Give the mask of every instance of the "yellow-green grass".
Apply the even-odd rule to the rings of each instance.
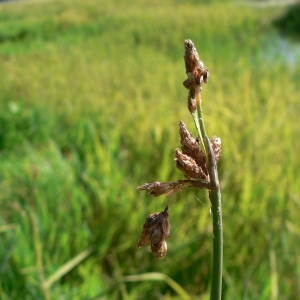
[[[168,255],[159,262],[148,248],[135,248],[144,219],[148,214],[163,210],[166,204],[165,197],[152,198],[135,189],[138,185],[156,180],[167,181],[182,178],[173,161],[173,150],[179,146],[178,125],[181,119],[195,132],[192,119],[186,107],[187,92],[181,84],[184,79],[183,40],[191,38],[212,75],[203,91],[205,120],[208,134],[222,137],[222,156],[218,166],[222,188],[224,231],[224,299],[295,299],[299,293],[300,270],[299,175],[299,65],[289,66],[280,51],[269,53],[270,43],[277,37],[270,24],[281,11],[255,10],[236,4],[167,1],[163,4],[158,1],[80,1],[71,1],[19,2],[0,6],[0,189],[1,218],[0,223],[0,299],[174,299],[182,297],[168,278],[172,278],[193,299],[207,299],[209,294],[212,246],[212,229],[209,202],[204,192],[196,190],[182,192],[172,198],[170,214],[173,235],[168,241]],[[157,282],[149,275],[130,281],[122,276],[143,274],[160,271]]]

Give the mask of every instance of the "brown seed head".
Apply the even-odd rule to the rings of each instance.
[[[190,112],[191,113],[193,113],[197,111],[197,107],[195,95],[195,91],[194,89],[190,89],[189,91],[188,98],[188,105],[187,105]]]
[[[204,71],[203,78],[204,83],[207,83],[208,82],[209,74],[209,70],[207,69]]]
[[[183,172],[187,178],[192,179],[207,179],[206,175],[200,166],[198,166],[194,159],[193,159],[189,156],[176,149],[175,154],[176,158],[175,159],[177,168]]]
[[[216,162],[218,162],[220,157],[221,151],[221,139],[219,137],[215,136],[211,139],[211,143],[215,157]]]
[[[184,59],[185,61],[186,73],[188,77],[183,83],[185,87],[189,89],[194,89],[197,85],[198,89],[200,86],[200,92],[201,90],[201,85],[203,81],[207,83],[209,74],[207,68],[206,70],[203,63],[200,59],[196,49],[192,41],[190,40],[185,40],[184,44],[185,50]]]
[[[157,213],[151,214],[145,219],[145,221],[142,232],[139,239],[137,246],[139,248],[146,245],[150,242],[152,251],[157,257],[159,259],[166,255],[167,249],[166,239],[170,238],[170,226],[168,210],[168,205],[165,210],[161,212]]]
[[[201,62],[199,56],[195,47],[192,41],[190,40],[185,40],[184,43],[185,50],[184,61],[185,59],[186,72],[191,72],[191,73],[195,72],[195,69],[204,67],[203,63]]]
[[[156,182],[151,183],[147,183],[143,185],[138,187],[139,190],[147,190],[150,192],[148,193],[156,197],[164,194],[172,187],[173,183],[161,182],[156,181]]]
[[[188,130],[187,127],[184,123],[184,122],[180,121],[179,128],[180,140],[182,153],[187,155],[194,159],[198,166],[202,169],[205,174],[208,174],[207,171],[205,155],[201,149],[198,140],[194,138]]]
[[[147,183],[137,188],[140,190],[146,190],[150,192],[148,193],[152,195],[155,197],[163,194],[168,197],[172,196],[175,192],[182,191],[186,188],[190,187],[207,188],[209,187],[209,181],[205,179],[199,180],[200,179],[195,180],[191,179],[193,180],[179,180],[175,182],[159,182]]]

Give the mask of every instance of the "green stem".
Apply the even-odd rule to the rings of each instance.
[[[209,141],[209,139],[206,135],[206,143],[208,146],[208,168],[210,179],[210,190],[209,195],[212,207],[213,223],[213,259],[212,276],[211,293],[210,300],[221,300],[222,290],[222,276],[223,254],[223,240],[222,217],[221,195],[220,191],[217,167],[213,150]]]
[[[206,148],[204,143],[203,136],[201,132],[199,120],[199,116],[198,115],[197,110],[193,112],[191,112],[191,113],[194,120],[195,125],[197,130],[198,135],[199,135],[201,147],[205,154],[206,154]]]
[[[203,142],[203,138],[205,142],[205,145],[203,144],[203,150],[205,154],[207,160],[207,149],[208,145],[206,141],[206,133],[204,121],[202,110],[202,102],[201,97],[200,88],[196,90],[196,97],[197,109],[199,124],[200,124],[201,138],[202,144]]]
[[[210,190],[210,199],[212,204],[213,226],[213,259],[212,276],[211,293],[210,300],[221,300],[222,290],[222,275],[223,253],[223,244],[222,221],[221,195],[219,190]]]
[[[202,106],[201,91],[199,86],[195,92],[197,107],[198,118],[200,126],[201,135],[203,139],[201,139],[202,143],[204,138],[205,143],[205,147],[204,147],[206,159],[208,163],[208,170],[210,178],[210,190],[209,195],[211,203],[212,208],[213,222],[213,257],[212,276],[211,293],[210,300],[221,300],[222,290],[222,275],[223,253],[223,241],[222,218],[221,196],[217,169],[217,165],[215,159],[214,153],[210,143],[209,139],[206,134],[205,125],[202,110]]]

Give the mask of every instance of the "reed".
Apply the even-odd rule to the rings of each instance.
[[[222,296],[222,280],[223,246],[222,211],[220,187],[217,168],[217,161],[219,160],[221,148],[221,139],[215,136],[210,141],[206,133],[204,118],[202,110],[202,99],[201,94],[202,88],[202,84],[208,82],[209,72],[204,66],[192,41],[186,39],[184,43],[185,51],[184,58],[187,78],[182,84],[189,90],[187,106],[193,118],[198,135],[196,140],[188,130],[185,124],[181,120],[179,130],[181,141],[180,150],[175,150],[175,159],[177,168],[183,172],[187,180],[179,180],[171,183],[158,181],[141,185],[138,189],[147,191],[154,196],[166,195],[169,199],[165,210],[161,212],[150,214],[146,219],[138,242],[137,247],[145,246],[150,243],[152,252],[160,259],[166,255],[167,251],[167,245],[166,241],[170,236],[169,205],[172,195],[176,192],[185,188],[194,187],[208,190],[213,220],[213,256],[212,271],[211,300],[220,300]]]

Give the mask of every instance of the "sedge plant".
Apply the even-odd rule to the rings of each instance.
[[[174,182],[159,182],[147,183],[139,187],[140,190],[146,190],[155,197],[161,195],[166,195],[169,199],[165,209],[163,211],[151,214],[146,219],[137,246],[139,248],[150,243],[152,252],[160,259],[166,255],[167,251],[167,245],[166,241],[170,236],[169,208],[170,198],[175,192],[191,187],[195,187],[201,189],[207,189],[211,204],[211,208],[213,224],[213,251],[211,295],[210,300],[220,300],[222,291],[222,273],[223,251],[222,214],[220,188],[217,169],[217,163],[220,157],[221,147],[221,138],[214,136],[211,140],[207,137],[202,109],[202,100],[201,93],[203,83],[208,83],[209,71],[204,67],[204,63],[200,59],[192,40],[185,40],[184,44],[185,50],[184,58],[187,77],[183,84],[188,90],[188,101],[187,106],[193,118],[198,135],[195,139],[188,130],[186,125],[181,121],[179,125],[180,143],[180,149],[175,149],[175,159],[177,168],[183,172],[186,179],[181,179]]]

